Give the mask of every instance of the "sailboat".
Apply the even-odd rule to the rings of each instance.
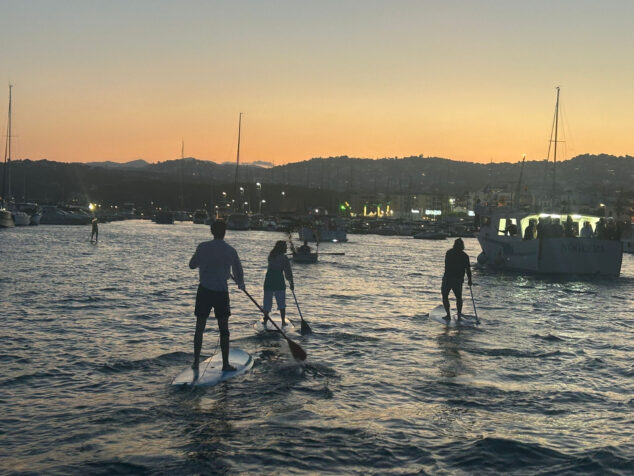
[[[233,212],[228,217],[226,221],[226,228],[230,230],[250,230],[250,221],[247,214],[239,211],[243,204],[242,200],[243,198],[243,189],[238,187],[238,178],[240,154],[241,124],[242,113],[240,113],[239,118],[238,139],[236,168],[234,184],[234,203]]]
[[[14,217],[11,211],[7,209],[7,198],[10,198],[11,194],[10,187],[10,173],[9,169],[11,158],[11,119],[12,97],[12,85],[9,85],[9,101],[8,112],[7,135],[5,146],[5,154],[3,167],[2,184],[2,196],[0,200],[0,228],[7,228],[14,227],[16,224]],[[18,215],[18,220],[22,221],[22,215]],[[26,215],[22,212],[18,212],[21,214]]]
[[[554,142],[551,134],[551,144],[554,148],[553,163],[553,180],[550,212],[540,213],[522,210],[514,207],[476,206],[476,212],[481,218],[481,227],[477,235],[482,251],[478,258],[478,263],[496,269],[528,273],[566,275],[586,275],[619,276],[622,262],[622,247],[620,241],[604,239],[598,229],[604,225],[604,219],[596,216],[568,213],[559,213],[555,208],[557,195],[556,176],[556,165],[558,134],[560,88],[556,88],[557,93],[554,123]],[[587,229],[588,223],[592,230],[591,237],[581,237],[583,228]],[[566,222],[566,230],[559,224]]]

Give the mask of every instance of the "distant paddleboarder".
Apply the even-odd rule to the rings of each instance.
[[[98,240],[98,220],[95,216],[92,220],[92,226],[91,237],[90,241],[93,242],[91,241],[97,242]]]
[[[236,250],[224,241],[226,226],[224,220],[215,220],[210,227],[214,239],[200,243],[197,248],[189,263],[191,269],[199,268],[200,281],[196,297],[195,314],[197,319],[194,340],[194,360],[192,366],[196,379],[204,331],[212,308],[218,325],[220,336],[220,345],[223,364],[222,371],[229,371],[236,370],[229,362],[229,334],[228,322],[230,314],[230,303],[227,282],[232,273],[240,290],[245,290],[242,266]]]
[[[285,326],[285,291],[286,287],[284,277],[288,280],[290,289],[294,291],[294,284],[292,271],[288,257],[286,256],[287,248],[286,241],[281,240],[276,242],[268,257],[268,267],[264,283],[264,292],[263,309],[265,313],[263,320],[263,324],[265,325],[272,307],[272,301],[274,295],[281,316],[282,326]]]
[[[468,285],[472,286],[472,278],[469,259],[468,255],[464,251],[464,243],[462,239],[458,237],[455,241],[452,249],[448,250],[445,257],[445,269],[442,281],[441,291],[442,295],[443,305],[446,312],[445,320],[450,321],[449,291],[453,291],[456,298],[456,302],[459,321],[462,317],[462,308],[463,304],[462,295],[462,289],[465,273],[467,274],[468,280]]]

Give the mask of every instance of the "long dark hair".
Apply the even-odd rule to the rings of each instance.
[[[287,247],[286,241],[282,240],[280,240],[276,242],[274,247],[269,254],[268,260],[269,259],[270,260],[276,256],[277,255],[286,253]]]

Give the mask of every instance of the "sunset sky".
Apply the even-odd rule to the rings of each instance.
[[[244,113],[241,160],[285,163],[338,155],[373,158],[420,155],[481,162],[519,161],[525,152],[530,161],[546,157],[555,101],[555,87],[560,85],[565,142],[560,159],[584,153],[634,154],[634,35],[632,31],[634,1],[516,1],[512,0],[324,1],[66,1],[0,0],[0,123],[3,139],[6,133],[9,82],[13,85],[14,158],[47,159],[66,162],[111,160],[123,162],[140,158],[153,162],[181,157],[181,140],[185,141],[185,155],[219,162],[235,160],[239,111]]]

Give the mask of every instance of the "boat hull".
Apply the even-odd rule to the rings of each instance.
[[[293,262],[298,263],[317,263],[318,259],[318,253],[311,253],[307,254],[303,253],[297,253],[292,256]]]
[[[622,260],[622,244],[618,241],[587,238],[550,238],[531,240],[523,240],[513,237],[496,236],[491,237],[481,233],[478,238],[484,254],[484,258],[478,260],[489,266],[500,269],[541,274],[619,276]]]
[[[0,228],[11,228],[15,226],[15,223],[12,216],[11,212],[7,210],[1,209],[0,210]]]

